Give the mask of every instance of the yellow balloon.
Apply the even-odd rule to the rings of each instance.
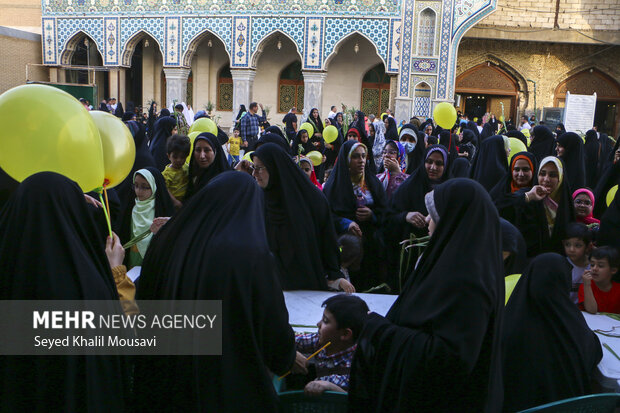
[[[251,154],[255,151],[248,151],[250,152],[246,152],[242,158],[242,160],[246,160],[252,163],[253,163],[252,159],[251,158]]]
[[[336,127],[332,125],[329,125],[324,129],[323,133],[323,137],[325,141],[325,142],[330,143],[334,142],[337,139],[338,135],[338,131]]]
[[[308,133],[310,139],[314,134],[314,129],[313,125],[307,122],[305,122],[301,125],[300,130],[306,130]]]
[[[527,151],[527,148],[523,142],[517,138],[511,137],[509,137],[510,149],[510,155],[508,158],[509,163],[511,159],[511,158],[518,153]]]
[[[95,123],[82,104],[72,96],[62,90],[48,85],[31,84],[15,87],[0,95],[0,121],[3,126],[0,130],[0,165],[11,177],[20,182],[33,174],[44,171],[51,171],[61,174],[78,183],[85,193],[101,186],[104,178],[104,166],[101,140]]]
[[[190,162],[193,151],[193,147],[195,139],[201,132],[195,131],[197,132],[190,132],[188,135],[188,136],[190,140],[190,152],[186,160],[186,164]]]
[[[306,155],[307,158],[311,160],[311,161],[314,166],[319,166],[323,162],[322,158],[323,156],[320,152],[316,151],[312,151],[307,154]]]
[[[505,278],[505,303],[506,305],[511,295],[521,276],[521,274],[513,274],[506,277]]]
[[[451,129],[454,125],[456,121],[457,117],[456,110],[452,104],[445,102],[440,102],[434,109],[433,114],[433,118],[436,123],[440,126],[445,129]]]
[[[608,192],[606,198],[606,202],[608,207],[609,207],[615,197],[618,190],[618,185],[614,185]]]
[[[194,122],[189,129],[189,133],[196,132],[208,132],[213,134],[217,137],[218,131],[217,126],[214,121],[208,118],[200,118]]]
[[[111,188],[121,183],[127,176],[130,172],[134,163],[136,153],[134,140],[128,128],[119,118],[106,112],[100,111],[91,111],[90,113],[98,129],[102,144],[104,168],[104,180],[101,184],[107,184],[107,188]]]

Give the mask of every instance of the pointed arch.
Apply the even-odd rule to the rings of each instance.
[[[229,47],[221,36],[214,32],[209,30],[204,30],[193,37],[189,42],[186,50],[183,55],[182,62],[183,67],[191,67],[192,59],[196,52],[201,42],[207,38],[213,37],[217,41],[221,43],[226,54],[229,60],[232,61],[231,56],[229,51]]]
[[[302,71],[302,65],[300,60],[295,60],[281,70],[278,79],[278,113],[287,113],[292,107],[296,107],[298,113],[303,113],[304,106],[304,81]]]
[[[433,95],[433,86],[425,81],[420,81],[415,84],[413,89],[414,93],[413,116],[422,116],[426,118],[431,117],[431,98]]]
[[[383,64],[379,63],[366,72],[362,80],[362,86],[360,106],[363,112],[369,114],[380,114],[389,108],[390,96],[390,80],[385,71],[385,67]]]
[[[435,55],[436,24],[437,20],[437,14],[431,7],[425,7],[418,15],[418,28],[416,50],[416,54],[419,56],[431,56]]]
[[[610,100],[620,100],[620,84],[612,77],[600,70],[592,66],[587,66],[574,69],[570,71],[564,76],[564,80],[558,83],[554,91],[554,105],[557,105],[558,101],[565,98],[567,91],[577,94],[590,94],[597,93],[597,99]]]
[[[338,53],[341,46],[356,35],[360,36],[367,41],[374,47],[376,55],[381,59],[381,61],[386,69],[388,66],[386,60],[379,52],[379,48],[376,43],[363,33],[357,30],[354,30],[346,35],[339,39],[334,46],[332,51],[329,55],[325,56],[324,65],[324,70],[328,70],[329,65],[333,59]]]
[[[303,59],[302,52],[299,48],[299,45],[294,41],[293,37],[279,29],[274,29],[262,38],[260,40],[256,46],[255,50],[251,51],[251,55],[250,59],[251,67],[255,68],[258,61],[263,52],[265,45],[269,43],[270,40],[277,36],[282,36],[293,44],[301,62]]]
[[[455,92],[466,97],[462,101],[461,110],[469,110],[475,106],[476,116],[481,116],[485,113],[493,113],[497,116],[502,114],[507,118],[516,118],[518,108],[522,111],[526,105],[518,103],[522,100],[526,100],[524,93],[520,91],[519,81],[509,73],[501,67],[489,61],[487,61],[470,68],[457,76],[455,84]]]
[[[161,56],[163,61],[164,60],[162,44],[160,42],[153,34],[144,29],[140,29],[140,30],[131,36],[125,43],[122,47],[121,58],[121,65],[123,66],[130,67],[132,57],[135,51],[136,46],[144,39],[151,39],[158,45]]]
[[[60,60],[61,65],[71,65],[71,60],[76,50],[77,46],[84,38],[88,39],[90,43],[94,44],[100,56],[102,62],[104,61],[102,52],[100,47],[91,35],[80,29],[70,36],[63,46],[61,55]]]

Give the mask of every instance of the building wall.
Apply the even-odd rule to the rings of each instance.
[[[14,0],[0,0],[0,26],[4,26],[41,34],[41,0],[21,0],[18,2]]]
[[[534,112],[533,85],[527,79],[534,80],[537,84],[536,104],[538,108],[554,106],[554,89],[568,77],[582,70],[592,67],[596,68],[620,82],[620,55],[617,50],[609,47],[584,44],[567,44],[474,39],[469,38],[463,40],[460,45],[457,63],[457,76],[469,69],[488,60],[499,65],[503,69],[519,80],[522,105],[526,99],[527,103],[524,109],[528,112]],[[525,83],[527,89],[521,88]]]
[[[618,0],[559,0],[559,8],[557,12],[557,23],[560,29],[593,30],[620,30],[620,11]],[[553,28],[556,14],[556,0],[499,0],[497,10],[481,21],[478,25],[490,25],[516,27]]]
[[[365,39],[358,35],[356,35],[344,41],[339,48],[337,54],[328,62],[327,69],[327,75],[323,89],[323,105],[320,112],[323,117],[328,114],[332,105],[336,105],[340,111],[341,102],[350,107],[360,108],[362,80],[367,71],[378,64],[383,62],[377,54],[374,46]],[[354,47],[357,42],[359,47],[359,51],[356,55]]]
[[[0,27],[0,93],[17,86],[24,84],[26,81],[26,65],[30,63],[37,64],[41,64],[42,61],[40,36],[38,35]],[[49,81],[48,68],[30,66],[30,80],[43,81]]]
[[[277,37],[273,37],[264,42],[263,51],[257,61],[256,70],[256,75],[253,88],[253,100],[263,104],[266,107],[270,107],[270,112],[268,116],[270,123],[281,125],[284,113],[278,113],[278,101],[279,77],[282,70],[295,61],[300,61],[301,59],[295,48],[293,42],[287,39],[281,38],[282,48],[277,50]]]

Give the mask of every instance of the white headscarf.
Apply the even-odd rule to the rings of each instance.
[[[375,137],[373,147],[373,154],[377,170],[381,170],[383,163],[383,151],[386,143],[385,136],[385,125],[383,121],[376,119],[372,124],[375,130]]]
[[[191,126],[194,121],[194,113],[192,109],[189,109],[185,102],[182,102],[183,110],[182,112],[187,122],[188,126]]]
[[[136,175],[141,175],[149,184],[153,194],[147,199],[141,202],[137,197],[135,201],[135,205],[132,210],[132,221],[131,226],[132,238],[141,234],[150,229],[151,226],[155,217],[155,196],[157,189],[155,180],[151,172],[146,169],[140,169],[134,173],[133,180],[134,184]],[[152,238],[152,234],[149,234],[146,238],[140,241],[136,245],[141,256],[144,257],[149,244]]]

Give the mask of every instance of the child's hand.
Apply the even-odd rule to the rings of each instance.
[[[111,268],[113,268],[122,265],[125,256],[125,252],[120,241],[119,237],[113,232],[113,237],[107,237],[106,241],[106,245],[105,252],[109,263]]]
[[[294,374],[300,374],[304,375],[308,374],[307,366],[308,362],[308,361],[304,355],[298,351],[297,352],[295,361],[291,368],[291,372]]]
[[[305,386],[304,391],[305,395],[310,396],[320,396],[323,392],[328,391],[338,391],[342,392],[343,390],[341,388],[330,382],[321,380],[315,380],[310,382]]]
[[[591,284],[592,278],[591,271],[589,270],[585,270],[582,276],[584,287],[586,286],[590,286]]]
[[[158,218],[154,218],[153,222],[150,228],[151,232],[155,235],[165,223],[167,223],[170,218],[171,217],[156,217]]]
[[[351,222],[351,223],[348,228],[348,232],[353,235],[357,236],[360,238],[364,237],[363,236],[362,232],[359,226],[356,222]]]

